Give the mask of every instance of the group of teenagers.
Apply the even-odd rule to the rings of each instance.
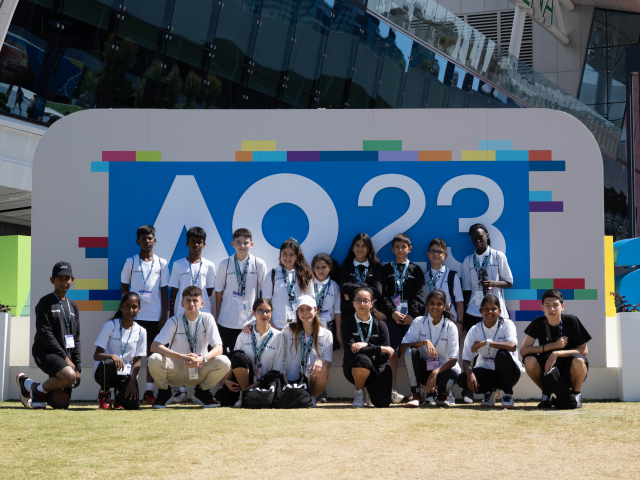
[[[187,231],[188,256],[173,263],[170,273],[168,262],[154,254],[155,229],[148,224],[137,229],[138,254],[126,259],[121,276],[122,297],[116,315],[106,322],[95,343],[93,377],[100,387],[98,401],[100,409],[137,409],[142,401],[162,410],[170,404],[188,401],[186,387],[196,387],[191,400],[204,407],[242,406],[248,392],[263,392],[266,380],[280,375],[282,387],[303,387],[309,392],[309,407],[327,401],[326,389],[334,350],[344,348],[343,375],[355,387],[353,407],[385,407],[405,401],[408,408],[431,405],[448,406],[456,402],[452,389],[457,383],[462,389],[460,401],[471,405],[475,394],[482,395],[482,407],[493,407],[502,393],[501,408],[514,408],[513,389],[525,371],[542,391],[541,408],[551,408],[554,397],[544,380],[553,376],[566,384],[573,409],[582,406],[580,389],[588,373],[587,344],[591,337],[577,317],[565,313],[562,292],[548,289],[540,302],[544,313],[529,324],[518,353],[516,327],[509,317],[503,291],[514,284],[505,253],[493,249],[487,227],[477,223],[468,230],[475,250],[464,259],[460,275],[444,265],[448,249],[445,241],[435,237],[428,246],[429,269],[426,273],[408,258],[413,248],[409,236],[397,233],[391,242],[395,260],[382,266],[367,233],[357,234],[341,267],[325,252],[314,256],[310,266],[293,237],[281,243],[279,263],[273,270],[252,254],[252,233],[244,227],[233,232],[233,255],[215,264],[201,256],[206,245],[206,231],[196,226]],[[22,404],[33,409],[68,408],[72,389],[81,383],[80,318],[77,304],[66,295],[74,280],[69,262],[57,262],[50,279],[55,291],[41,298],[36,307],[36,329],[32,352],[36,364],[49,378],[41,384],[21,373],[17,376]],[[411,391],[407,399],[395,389],[399,357],[404,356]],[[148,355],[145,393],[139,395],[138,374],[144,357]],[[213,317],[210,296],[216,304],[217,319]]]

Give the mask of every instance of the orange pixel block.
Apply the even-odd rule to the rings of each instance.
[[[251,151],[236,151],[236,162],[252,162],[252,158],[253,152]]]
[[[452,151],[419,151],[419,161],[452,161]]]
[[[86,300],[84,301],[76,301],[77,306],[80,311],[103,311],[103,300]]]
[[[551,161],[552,159],[552,151],[550,150],[529,150],[529,161]]]

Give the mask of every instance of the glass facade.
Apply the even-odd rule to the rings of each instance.
[[[482,77],[439,54],[370,12],[365,3],[354,0],[20,0],[0,54],[0,91],[8,96],[3,112],[47,123],[79,110],[93,108],[470,108],[479,107],[511,108],[524,106],[513,97],[487,83]],[[483,53],[490,60],[490,50]]]

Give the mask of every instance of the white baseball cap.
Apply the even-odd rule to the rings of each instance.
[[[299,306],[305,305],[309,306],[313,308],[317,308],[317,306],[315,298],[309,295],[304,295],[299,297],[297,303],[296,307],[296,311],[301,307]]]

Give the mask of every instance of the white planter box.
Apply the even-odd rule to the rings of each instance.
[[[10,373],[9,375],[10,361],[11,317],[10,313],[0,313],[0,401],[4,401],[9,399],[9,389]]]
[[[640,349],[637,342],[640,337],[640,312],[617,313],[616,318],[618,330],[618,387],[620,400],[625,401],[640,401]]]

